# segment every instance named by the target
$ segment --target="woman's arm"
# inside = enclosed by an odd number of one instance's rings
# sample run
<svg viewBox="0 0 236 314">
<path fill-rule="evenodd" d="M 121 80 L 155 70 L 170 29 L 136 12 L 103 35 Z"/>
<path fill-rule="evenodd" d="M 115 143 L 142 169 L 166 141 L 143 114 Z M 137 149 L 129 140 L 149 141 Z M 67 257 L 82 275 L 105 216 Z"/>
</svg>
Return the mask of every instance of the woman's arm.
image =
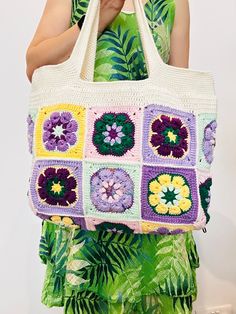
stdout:
<svg viewBox="0 0 236 314">
<path fill-rule="evenodd" d="M 35 69 L 41 66 L 51 64 L 57 64 L 63 62 L 69 57 L 74 46 L 80 31 L 77 24 L 70 27 L 70 23 L 72 6 L 72 0 L 47 0 L 47 2 L 34 36 L 26 52 L 26 73 L 29 80 L 31 82 L 33 73 Z M 99 28 L 99 32 L 102 32 L 106 27 L 116 16 L 122 8 L 125 0 L 102 0 L 101 4 Z"/>
<path fill-rule="evenodd" d="M 189 64 L 189 52 L 190 38 L 189 40 L 190 32 L 190 20 L 189 5 L 188 0 L 175 0 L 176 8 L 175 12 L 175 16 L 173 28 L 171 33 L 170 52 L 169 64 L 178 67 L 183 67 L 188 68 Z"/>
<path fill-rule="evenodd" d="M 29 80 L 31 81 L 34 70 L 41 66 L 49 64 L 54 64 L 62 62 L 71 51 L 79 32 L 77 24 L 70 28 L 69 27 L 71 12 L 71 0 L 47 0 L 47 2 L 42 15 L 40 21 L 33 38 L 26 52 L 26 61 L 27 67 L 26 72 Z"/>
</svg>

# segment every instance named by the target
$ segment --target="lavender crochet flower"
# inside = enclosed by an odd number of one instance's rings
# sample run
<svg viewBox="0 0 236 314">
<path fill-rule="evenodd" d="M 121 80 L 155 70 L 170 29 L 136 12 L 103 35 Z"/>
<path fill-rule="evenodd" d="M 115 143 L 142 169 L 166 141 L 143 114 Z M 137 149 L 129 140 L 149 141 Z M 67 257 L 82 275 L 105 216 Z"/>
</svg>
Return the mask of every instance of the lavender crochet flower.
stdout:
<svg viewBox="0 0 236 314">
<path fill-rule="evenodd" d="M 174 235 L 183 233 L 183 230 L 181 229 L 176 229 L 171 231 L 168 229 L 164 227 L 159 227 L 161 228 L 158 228 L 156 232 L 153 232 L 161 235 Z"/>
<path fill-rule="evenodd" d="M 213 154 L 214 148 L 216 144 L 216 132 L 217 124 L 216 120 L 212 120 L 205 128 L 204 131 L 203 146 L 203 150 L 206 161 L 210 164 L 212 163 L 213 159 Z"/>
<path fill-rule="evenodd" d="M 166 157 L 172 156 L 176 158 L 180 158 L 184 156 L 188 149 L 189 145 L 188 143 L 189 133 L 188 129 L 185 127 L 181 119 L 177 117 L 173 117 L 163 114 L 162 114 L 152 122 L 152 133 L 150 143 L 156 150 L 159 155 Z"/>
<path fill-rule="evenodd" d="M 115 169 L 111 168 L 101 168 L 91 176 L 91 199 L 93 203 L 97 210 L 104 212 L 115 212 L 119 213 L 124 211 L 129 208 L 133 205 L 134 185 L 132 180 L 129 175 L 125 170 L 119 168 Z"/>
<path fill-rule="evenodd" d="M 67 206 L 75 202 L 77 198 L 76 193 L 77 184 L 76 180 L 70 173 L 68 169 L 64 168 L 60 168 L 48 167 L 40 175 L 38 179 L 38 193 L 41 199 L 45 201 L 48 205 L 56 205 Z"/>
<path fill-rule="evenodd" d="M 69 147 L 74 145 L 76 143 L 77 139 L 76 133 L 78 129 L 78 125 L 76 121 L 72 118 L 72 114 L 69 112 L 53 112 L 50 117 L 50 118 L 45 121 L 43 127 L 44 131 L 43 136 L 43 141 L 47 150 L 52 151 L 57 150 L 63 152 L 68 151 Z"/>
<path fill-rule="evenodd" d="M 104 139 L 104 143 L 108 143 L 112 146 L 116 143 L 121 144 L 122 140 L 122 136 L 123 138 L 125 135 L 122 131 L 123 126 L 118 126 L 116 122 L 115 122 L 110 126 L 111 125 L 106 125 L 106 132 L 105 130 L 102 134 L 106 137 Z"/>
<path fill-rule="evenodd" d="M 32 155 L 33 145 L 33 141 L 34 125 L 34 121 L 32 119 L 31 115 L 29 114 L 27 118 L 28 130 L 28 143 L 29 151 Z"/>
</svg>

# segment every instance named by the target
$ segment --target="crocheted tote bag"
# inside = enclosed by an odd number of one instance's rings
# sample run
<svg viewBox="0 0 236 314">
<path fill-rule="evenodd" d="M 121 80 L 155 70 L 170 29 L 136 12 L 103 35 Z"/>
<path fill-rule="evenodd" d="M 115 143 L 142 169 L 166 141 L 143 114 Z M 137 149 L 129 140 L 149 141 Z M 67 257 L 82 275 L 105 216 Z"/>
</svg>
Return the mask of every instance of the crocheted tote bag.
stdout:
<svg viewBox="0 0 236 314">
<path fill-rule="evenodd" d="M 172 234 L 204 228 L 209 219 L 210 189 L 212 184 L 211 167 L 215 144 L 217 104 L 213 77 L 210 73 L 171 66 L 163 62 L 157 49 L 147 21 L 141 0 L 133 0 L 149 78 L 137 81 L 124 81 L 94 82 L 93 78 L 100 4 L 99 0 L 90 1 L 83 28 L 68 60 L 56 65 L 45 65 L 35 70 L 32 79 L 28 122 L 33 161 L 28 194 L 31 206 L 36 215 L 43 219 L 51 220 L 57 223 L 71 224 L 82 229 L 95 230 L 102 227 L 109 231 L 126 230 L 137 233 L 149 233 Z"/>
</svg>

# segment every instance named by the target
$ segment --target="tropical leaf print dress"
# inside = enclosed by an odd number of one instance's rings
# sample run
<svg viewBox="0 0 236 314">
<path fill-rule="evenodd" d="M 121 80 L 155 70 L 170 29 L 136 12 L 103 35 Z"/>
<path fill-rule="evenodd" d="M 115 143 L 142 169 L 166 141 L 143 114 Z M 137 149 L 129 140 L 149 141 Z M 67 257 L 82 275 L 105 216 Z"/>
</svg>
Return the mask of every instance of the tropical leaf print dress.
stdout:
<svg viewBox="0 0 236 314">
<path fill-rule="evenodd" d="M 43 222 L 39 254 L 42 261 L 46 266 L 46 272 L 42 296 L 42 302 L 49 307 L 55 306 L 64 307 L 64 314 L 108 313 L 112 314 L 147 313 L 152 314 L 191 313 L 192 302 L 196 297 L 197 291 L 196 287 L 195 270 L 200 265 L 192 233 L 166 235 L 163 227 L 163 235 L 147 234 L 133 234 L 129 228 L 125 229 L 122 225 L 105 224 L 96 231 L 84 231 L 75 226 L 70 218 L 54 216 L 51 220 Z M 124 80 L 140 80 L 147 77 L 146 67 L 137 25 L 135 13 L 129 13 L 121 12 L 107 29 L 103 33 L 98 40 L 94 78 L 95 81 Z M 149 0 L 145 5 L 145 11 L 155 42 L 164 62 L 168 62 L 170 50 L 170 35 L 173 25 L 175 13 L 175 5 L 174 0 Z M 77 22 L 86 12 L 89 0 L 73 0 L 71 20 L 71 26 Z"/>
</svg>

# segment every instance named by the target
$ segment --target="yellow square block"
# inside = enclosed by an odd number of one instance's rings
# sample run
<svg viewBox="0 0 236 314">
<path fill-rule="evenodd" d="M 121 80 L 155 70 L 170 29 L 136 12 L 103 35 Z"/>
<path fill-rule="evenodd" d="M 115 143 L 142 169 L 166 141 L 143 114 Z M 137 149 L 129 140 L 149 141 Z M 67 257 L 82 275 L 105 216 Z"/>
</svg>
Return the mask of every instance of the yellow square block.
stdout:
<svg viewBox="0 0 236 314">
<path fill-rule="evenodd" d="M 85 139 L 85 121 L 86 109 L 82 106 L 70 104 L 57 104 L 55 105 L 51 105 L 45 106 L 40 109 L 36 118 L 34 148 L 36 157 L 48 157 L 71 158 L 76 158 L 83 159 L 83 151 Z"/>
<path fill-rule="evenodd" d="M 146 221 L 141 223 L 142 228 L 142 232 L 146 234 L 146 233 L 150 233 L 155 231 L 158 233 L 169 234 L 173 234 L 181 232 L 187 232 L 193 230 L 193 226 L 191 225 L 178 225 L 164 224 L 149 222 Z"/>
</svg>

